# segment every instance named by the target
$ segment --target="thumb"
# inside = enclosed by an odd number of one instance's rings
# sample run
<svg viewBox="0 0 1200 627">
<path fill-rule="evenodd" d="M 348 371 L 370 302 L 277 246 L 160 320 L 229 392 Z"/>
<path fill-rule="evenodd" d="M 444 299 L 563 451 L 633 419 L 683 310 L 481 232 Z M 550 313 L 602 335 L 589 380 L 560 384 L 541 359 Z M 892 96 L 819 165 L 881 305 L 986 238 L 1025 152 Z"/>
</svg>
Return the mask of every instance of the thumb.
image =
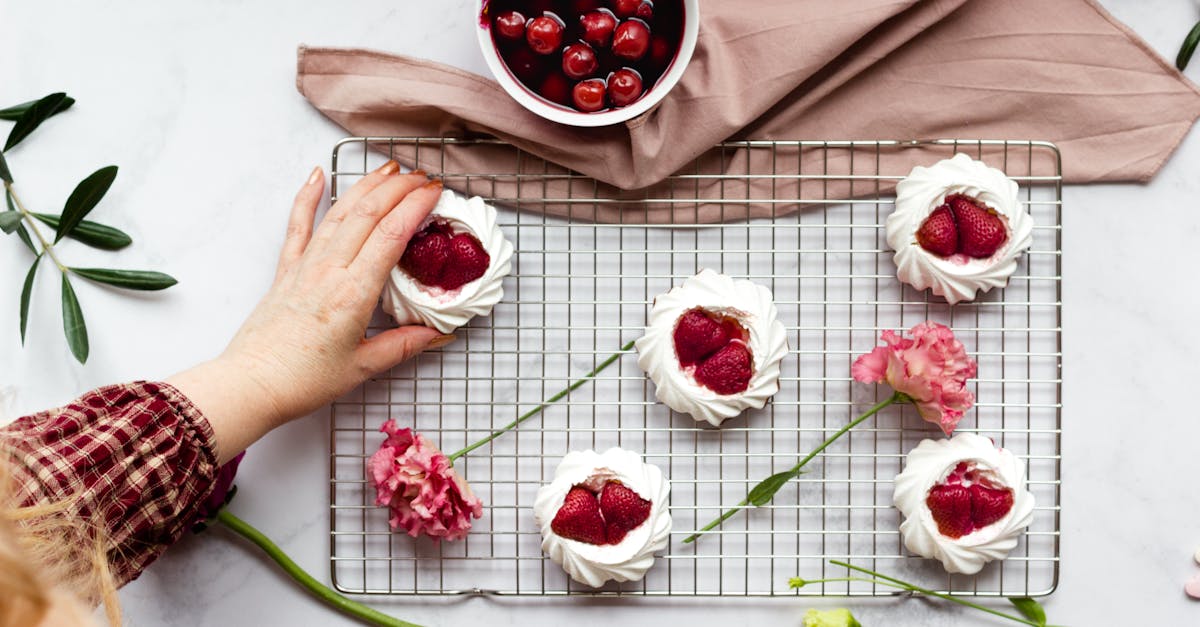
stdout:
<svg viewBox="0 0 1200 627">
<path fill-rule="evenodd" d="M 444 335 L 431 328 L 414 325 L 390 329 L 365 340 L 357 349 L 357 360 L 363 369 L 375 374 L 385 371 L 425 350 L 444 346 L 455 340 L 456 336 L 449 334 Z"/>
</svg>

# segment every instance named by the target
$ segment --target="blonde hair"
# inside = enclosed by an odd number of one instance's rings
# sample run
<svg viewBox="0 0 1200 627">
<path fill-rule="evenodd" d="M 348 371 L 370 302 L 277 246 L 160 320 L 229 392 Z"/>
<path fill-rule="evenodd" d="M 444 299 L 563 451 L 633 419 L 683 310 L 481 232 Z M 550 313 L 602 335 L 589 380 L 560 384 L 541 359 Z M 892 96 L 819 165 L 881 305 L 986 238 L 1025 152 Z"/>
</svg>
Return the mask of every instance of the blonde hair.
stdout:
<svg viewBox="0 0 1200 627">
<path fill-rule="evenodd" d="M 120 624 L 120 610 L 115 581 L 109 567 L 106 537 L 101 527 L 80 518 L 73 499 L 20 507 L 15 500 L 5 455 L 0 454 L 0 597 L 6 601 L 0 604 L 0 627 L 38 625 L 56 607 L 61 608 L 64 599 L 72 596 L 91 607 L 102 604 L 108 622 L 115 626 Z"/>
</svg>

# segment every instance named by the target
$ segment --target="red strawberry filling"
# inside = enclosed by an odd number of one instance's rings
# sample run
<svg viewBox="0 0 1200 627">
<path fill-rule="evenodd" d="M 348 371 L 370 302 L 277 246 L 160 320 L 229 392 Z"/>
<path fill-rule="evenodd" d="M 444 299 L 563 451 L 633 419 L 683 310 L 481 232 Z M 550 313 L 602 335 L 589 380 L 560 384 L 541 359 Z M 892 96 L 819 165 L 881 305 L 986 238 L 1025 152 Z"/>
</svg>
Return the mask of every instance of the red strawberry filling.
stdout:
<svg viewBox="0 0 1200 627">
<path fill-rule="evenodd" d="M 744 392 L 748 387 L 752 376 L 753 362 L 751 351 L 746 344 L 740 341 L 735 341 L 727 344 L 698 366 L 694 374 L 697 382 L 722 395 L 729 395 Z"/>
<path fill-rule="evenodd" d="M 973 258 L 989 258 L 1007 242 L 1008 234 L 1005 219 L 994 210 L 966 195 L 952 194 L 926 218 L 917 232 L 917 242 L 925 251 L 944 257 L 960 254 Z"/>
<path fill-rule="evenodd" d="M 552 531 L 561 537 L 595 545 L 617 544 L 623 540 L 629 532 L 637 528 L 649 518 L 652 503 L 618 481 L 609 480 L 603 485 L 598 494 L 581 484 L 572 487 L 551 523 Z"/>
<path fill-rule="evenodd" d="M 400 261 L 400 267 L 421 284 L 446 290 L 454 290 L 483 276 L 490 263 L 490 257 L 478 239 L 469 233 L 455 233 L 448 222 L 436 220 L 412 237 Z"/>
<path fill-rule="evenodd" d="M 967 462 L 960 462 L 943 483 L 934 486 L 927 494 L 926 503 L 941 534 L 953 539 L 957 539 L 1001 520 L 1013 508 L 1014 498 L 1012 490 L 993 481 L 986 472 L 977 469 Z"/>
<path fill-rule="evenodd" d="M 748 345 L 749 333 L 735 318 L 712 313 L 702 308 L 695 308 L 684 313 L 677 322 L 673 334 L 673 338 L 677 357 L 682 368 L 691 369 L 697 382 L 719 394 L 726 395 L 741 393 L 747 389 L 753 373 L 753 355 Z"/>
<path fill-rule="evenodd" d="M 599 508 L 599 502 L 595 494 L 583 486 L 575 486 L 568 492 L 563 504 L 552 521 L 551 526 L 554 533 L 562 537 L 586 543 L 599 545 L 606 544 L 606 525 Z"/>
</svg>

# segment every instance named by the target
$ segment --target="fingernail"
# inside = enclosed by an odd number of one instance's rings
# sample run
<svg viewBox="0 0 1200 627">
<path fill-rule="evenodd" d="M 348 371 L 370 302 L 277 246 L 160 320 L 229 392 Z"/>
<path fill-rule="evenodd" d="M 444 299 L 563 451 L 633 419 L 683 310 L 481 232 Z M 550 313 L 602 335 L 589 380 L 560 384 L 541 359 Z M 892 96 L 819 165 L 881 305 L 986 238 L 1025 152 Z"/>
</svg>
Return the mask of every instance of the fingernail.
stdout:
<svg viewBox="0 0 1200 627">
<path fill-rule="evenodd" d="M 412 171 L 409 174 L 421 176 L 428 177 L 428 174 L 423 170 L 421 169 L 417 169 Z"/>
<path fill-rule="evenodd" d="M 400 168 L 399 164 L 393 160 L 389 160 L 382 166 L 375 171 L 378 173 L 384 175 L 392 175 L 398 172 Z"/>
<path fill-rule="evenodd" d="M 439 179 L 433 179 L 423 185 L 422 188 L 426 188 L 432 190 L 441 190 L 443 187 L 443 182 Z"/>
<path fill-rule="evenodd" d="M 426 349 L 434 349 L 443 347 L 455 341 L 458 338 L 452 334 L 445 334 L 433 338 L 427 345 Z"/>
<path fill-rule="evenodd" d="M 320 166 L 315 167 L 307 181 L 306 185 L 312 185 L 316 184 L 322 175 L 322 170 Z"/>
</svg>

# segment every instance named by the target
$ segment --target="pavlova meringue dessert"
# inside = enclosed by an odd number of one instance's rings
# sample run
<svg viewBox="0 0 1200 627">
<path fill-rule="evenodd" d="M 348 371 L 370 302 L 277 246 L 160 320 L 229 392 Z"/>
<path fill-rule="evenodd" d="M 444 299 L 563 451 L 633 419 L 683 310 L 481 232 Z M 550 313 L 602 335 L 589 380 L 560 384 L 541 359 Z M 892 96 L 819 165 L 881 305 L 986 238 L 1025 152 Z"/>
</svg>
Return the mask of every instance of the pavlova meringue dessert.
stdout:
<svg viewBox="0 0 1200 627">
<path fill-rule="evenodd" d="M 392 270 L 383 295 L 383 308 L 400 326 L 416 324 L 432 327 L 443 333 L 449 333 L 477 316 L 490 314 L 493 307 L 503 296 L 502 280 L 510 273 L 513 248 L 498 226 L 496 210 L 478 197 L 466 198 L 446 189 L 442 194 L 436 207 L 410 241 L 398 265 Z"/>
<path fill-rule="evenodd" d="M 569 452 L 557 467 L 553 481 L 538 490 L 533 514 L 541 533 L 543 551 L 576 581 L 596 588 L 611 580 L 620 582 L 640 580 L 655 562 L 654 553 L 665 548 L 668 542 L 672 523 L 668 508 L 669 483 L 658 467 L 644 463 L 637 453 L 618 448 L 612 448 L 601 454 L 591 450 Z"/>
<path fill-rule="evenodd" d="M 1027 490 L 1024 463 L 1008 450 L 996 447 L 991 439 L 976 434 L 961 433 L 950 439 L 924 440 L 908 454 L 905 469 L 895 479 L 894 502 L 905 518 L 899 529 L 906 547 L 915 554 L 939 560 L 949 573 L 975 574 L 988 562 L 1004 558 L 1016 547 L 1019 537 L 1031 523 L 1035 497 Z"/>
<path fill-rule="evenodd" d="M 896 210 L 886 219 L 886 240 L 893 250 L 900 280 L 922 290 L 928 288 L 951 304 L 975 298 L 976 292 L 1004 286 L 1017 267 L 1017 258 L 1029 248 L 1032 242 L 1033 219 L 1018 200 L 1018 185 L 999 170 L 959 153 L 930 167 L 917 166 L 896 186 Z"/>
<path fill-rule="evenodd" d="M 636 341 L 639 365 L 655 383 L 657 399 L 671 408 L 716 426 L 750 408 L 760 409 L 779 389 L 780 362 L 788 350 L 785 326 L 778 320 L 771 290 L 747 280 L 736 280 L 706 268 L 654 300 L 645 335 Z"/>
</svg>

